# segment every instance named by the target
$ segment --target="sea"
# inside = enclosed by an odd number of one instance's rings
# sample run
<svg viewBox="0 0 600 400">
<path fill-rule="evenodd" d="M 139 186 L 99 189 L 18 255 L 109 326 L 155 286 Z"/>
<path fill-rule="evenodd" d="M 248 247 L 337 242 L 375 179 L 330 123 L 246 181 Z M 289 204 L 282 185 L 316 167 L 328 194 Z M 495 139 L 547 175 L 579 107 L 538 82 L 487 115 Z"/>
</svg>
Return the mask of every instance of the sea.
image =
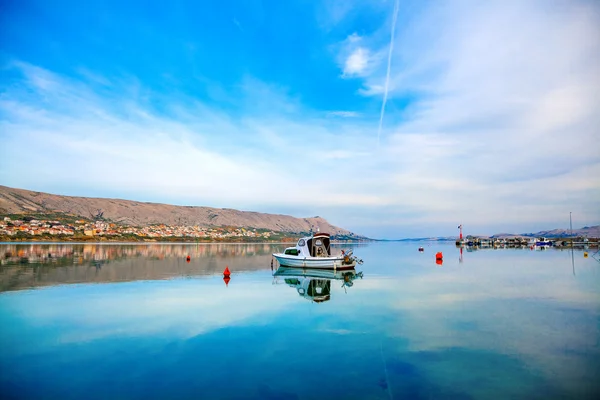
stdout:
<svg viewBox="0 0 600 400">
<path fill-rule="evenodd" d="M 312 274 L 308 271 L 279 268 L 271 253 L 284 250 L 284 244 L 42 244 L 38 243 L 0 244 L 0 399 L 552 399 L 600 399 L 600 261 L 595 249 L 462 249 L 445 242 L 417 242 L 373 242 L 335 246 L 335 251 L 350 250 L 364 262 L 352 270 Z M 232 272 L 228 279 L 222 274 L 226 267 Z"/>
</svg>

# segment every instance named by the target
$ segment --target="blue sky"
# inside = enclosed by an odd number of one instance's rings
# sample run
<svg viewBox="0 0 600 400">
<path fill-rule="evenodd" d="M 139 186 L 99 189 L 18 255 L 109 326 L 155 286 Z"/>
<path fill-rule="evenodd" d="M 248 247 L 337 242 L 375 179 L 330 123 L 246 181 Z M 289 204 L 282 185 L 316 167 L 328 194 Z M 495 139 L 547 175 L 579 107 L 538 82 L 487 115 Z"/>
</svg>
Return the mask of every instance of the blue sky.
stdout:
<svg viewBox="0 0 600 400">
<path fill-rule="evenodd" d="M 528 232 L 567 226 L 570 211 L 576 227 L 600 223 L 600 153 L 597 146 L 600 127 L 600 7 L 596 1 L 433 1 L 382 1 L 313 1 L 125 2 L 11 1 L 0 4 L 0 185 L 71 195 L 110 197 L 188 205 L 200 205 L 289 214 L 299 217 L 322 215 L 332 223 L 367 236 L 385 238 L 455 234 L 461 222 L 468 233 Z"/>
</svg>

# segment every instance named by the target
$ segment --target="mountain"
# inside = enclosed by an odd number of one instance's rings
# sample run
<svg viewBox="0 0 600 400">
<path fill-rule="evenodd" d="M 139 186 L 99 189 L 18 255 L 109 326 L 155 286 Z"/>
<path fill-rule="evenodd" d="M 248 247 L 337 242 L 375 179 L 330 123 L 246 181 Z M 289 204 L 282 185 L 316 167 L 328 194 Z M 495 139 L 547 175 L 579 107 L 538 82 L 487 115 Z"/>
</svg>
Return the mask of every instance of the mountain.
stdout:
<svg viewBox="0 0 600 400">
<path fill-rule="evenodd" d="M 118 224 L 141 226 L 160 224 L 176 226 L 229 226 L 262 229 L 292 233 L 308 232 L 312 229 L 327 232 L 333 235 L 360 238 L 361 237 L 345 229 L 332 225 L 321 217 L 297 218 L 288 215 L 272 214 L 197 206 L 181 206 L 116 199 L 94 198 L 65 196 L 0 186 L 0 214 L 43 214 L 47 215 L 63 214 L 90 219 L 102 218 Z"/>
<path fill-rule="evenodd" d="M 552 230 L 541 231 L 534 233 L 522 233 L 517 235 L 513 234 L 505 233 L 499 233 L 492 236 L 492 238 L 502 238 L 514 236 L 537 237 L 545 237 L 549 238 L 564 237 L 570 237 L 572 232 L 568 229 L 554 229 Z M 600 224 L 595 226 L 587 227 L 588 226 L 578 229 L 573 229 L 572 235 L 576 237 L 600 237 Z"/>
</svg>

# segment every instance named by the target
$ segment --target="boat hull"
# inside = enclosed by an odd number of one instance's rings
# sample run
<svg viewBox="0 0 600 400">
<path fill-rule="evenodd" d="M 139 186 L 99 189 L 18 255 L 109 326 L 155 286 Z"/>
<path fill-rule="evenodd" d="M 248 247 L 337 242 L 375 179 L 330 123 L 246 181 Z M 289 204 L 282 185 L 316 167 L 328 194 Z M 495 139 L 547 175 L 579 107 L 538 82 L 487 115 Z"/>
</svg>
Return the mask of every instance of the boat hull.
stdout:
<svg viewBox="0 0 600 400">
<path fill-rule="evenodd" d="M 273 255 L 281 266 L 301 268 L 312 269 L 321 269 L 342 270 L 355 268 L 357 262 L 353 261 L 349 263 L 344 263 L 344 259 L 341 257 L 301 257 L 282 254 L 278 253 Z"/>
</svg>

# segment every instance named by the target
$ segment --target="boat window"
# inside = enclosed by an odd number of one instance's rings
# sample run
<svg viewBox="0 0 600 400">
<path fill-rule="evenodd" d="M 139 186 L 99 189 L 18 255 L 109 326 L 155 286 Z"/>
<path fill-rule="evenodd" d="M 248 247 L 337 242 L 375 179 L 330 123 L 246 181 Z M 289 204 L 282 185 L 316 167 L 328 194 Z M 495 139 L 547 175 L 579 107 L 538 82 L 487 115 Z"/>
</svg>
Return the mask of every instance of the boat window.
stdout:
<svg viewBox="0 0 600 400">
<path fill-rule="evenodd" d="M 298 246 L 305 246 L 305 241 L 304 239 L 300 239 L 298 242 Z"/>
<path fill-rule="evenodd" d="M 316 239 L 315 244 L 316 246 L 320 246 L 322 245 L 322 241 L 320 239 Z"/>
</svg>

